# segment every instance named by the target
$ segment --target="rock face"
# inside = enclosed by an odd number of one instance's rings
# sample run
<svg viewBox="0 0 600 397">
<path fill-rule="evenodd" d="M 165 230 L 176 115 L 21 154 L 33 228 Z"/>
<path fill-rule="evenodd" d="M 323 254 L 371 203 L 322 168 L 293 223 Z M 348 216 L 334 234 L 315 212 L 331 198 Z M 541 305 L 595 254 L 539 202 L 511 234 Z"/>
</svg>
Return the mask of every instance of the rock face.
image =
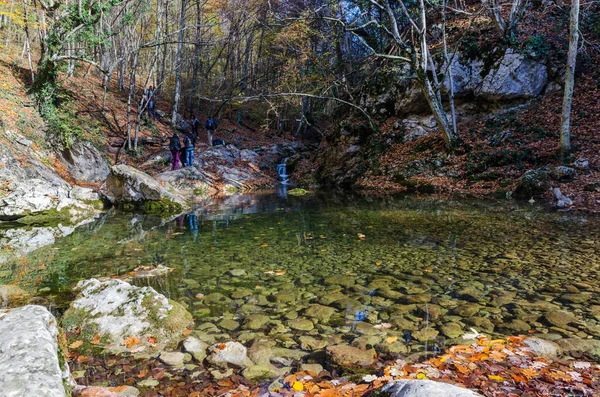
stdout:
<svg viewBox="0 0 600 397">
<path fill-rule="evenodd" d="M 125 165 L 117 165 L 112 167 L 110 173 L 106 182 L 101 189 L 104 194 L 115 204 L 126 209 L 131 209 L 140 210 L 145 212 L 166 213 L 174 213 L 179 212 L 187 207 L 187 203 L 179 197 L 171 193 L 156 180 L 149 175 L 132 167 Z"/>
<path fill-rule="evenodd" d="M 110 170 L 107 162 L 102 156 L 99 150 L 89 142 L 85 141 L 77 141 L 68 149 L 63 149 L 60 153 L 60 159 L 74 179 L 79 182 L 101 182 L 105 181 L 109 174 Z"/>
<path fill-rule="evenodd" d="M 545 65 L 536 61 L 527 58 L 525 55 L 518 53 L 511 49 L 507 49 L 502 59 L 497 62 L 483 80 L 481 85 L 475 92 L 476 95 L 489 100 L 514 99 L 525 99 L 532 98 L 541 94 L 548 80 L 548 71 Z"/>
<path fill-rule="evenodd" d="M 473 93 L 481 84 L 483 80 L 482 74 L 484 65 L 483 61 L 479 60 L 470 61 L 462 59 L 461 54 L 453 54 L 449 54 L 451 61 L 450 63 L 452 72 L 452 82 L 455 96 L 465 96 Z M 446 78 L 444 81 L 444 86 L 447 92 L 450 90 L 450 79 Z M 443 65 L 444 70 L 446 65 Z"/>
<path fill-rule="evenodd" d="M 259 154 L 250 150 L 240 150 L 235 146 L 230 144 L 216 146 L 203 149 L 197 149 L 195 155 L 195 164 L 191 167 L 186 167 L 161 173 L 156 177 L 159 181 L 171 183 L 179 192 L 187 197 L 192 196 L 203 196 L 212 191 L 220 191 L 229 192 L 243 190 L 247 187 L 249 181 L 258 180 L 266 180 L 274 184 L 276 180 L 273 180 L 261 171 L 258 164 Z M 210 169 L 204 166 L 210 163 Z M 244 166 L 239 165 L 244 162 Z"/>
<path fill-rule="evenodd" d="M 94 213 L 94 206 L 72 198 L 70 194 L 71 187 L 65 183 L 54 183 L 40 179 L 28 179 L 17 182 L 12 182 L 9 186 L 10 194 L 0 199 L 0 221 L 16 221 L 20 223 L 29 224 L 65 223 L 70 224 L 76 223 L 82 219 L 91 217 Z"/>
<path fill-rule="evenodd" d="M 9 310 L 0 310 L 0 394 L 4 397 L 22 397 L 26 396 L 47 397 L 64 397 L 70 394 L 70 383 L 70 378 L 68 366 L 59 350 L 57 340 L 58 333 L 57 322 L 53 315 L 45 307 L 31 305 Z"/>
<path fill-rule="evenodd" d="M 384 387 L 381 391 L 392 397 L 432 397 L 436 396 L 453 397 L 482 397 L 481 395 L 468 389 L 444 383 L 427 380 L 399 380 Z"/>
<path fill-rule="evenodd" d="M 138 348 L 144 346 L 159 350 L 166 346 L 176 345 L 183 337 L 183 333 L 192 322 L 192 315 L 179 304 L 169 300 L 150 287 L 136 287 L 117 279 L 101 282 L 95 279 L 80 281 L 76 288 L 81 291 L 65 313 L 62 320 L 63 327 L 68 331 L 80 327 L 82 332 L 76 337 L 85 342 L 91 342 L 96 334 L 100 335 L 101 340 L 119 347 L 129 337 L 139 338 L 139 342 L 133 344 Z M 156 338 L 156 343 L 149 342 L 148 337 Z"/>
</svg>

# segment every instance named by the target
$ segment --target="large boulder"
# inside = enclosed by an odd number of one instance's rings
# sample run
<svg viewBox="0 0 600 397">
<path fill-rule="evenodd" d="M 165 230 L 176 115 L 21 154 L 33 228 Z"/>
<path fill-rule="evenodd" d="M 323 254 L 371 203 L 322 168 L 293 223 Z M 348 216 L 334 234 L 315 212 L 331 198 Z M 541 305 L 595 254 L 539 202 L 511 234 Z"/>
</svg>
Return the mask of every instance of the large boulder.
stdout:
<svg viewBox="0 0 600 397">
<path fill-rule="evenodd" d="M 62 318 L 62 324 L 66 331 L 82 330 L 75 338 L 86 343 L 100 340 L 104 346 L 113 349 L 133 348 L 142 350 L 147 348 L 159 350 L 165 347 L 174 347 L 185 337 L 183 333 L 193 322 L 191 314 L 178 303 L 170 300 L 150 287 L 138 287 L 117 279 L 102 282 L 96 279 L 80 281 L 75 288 L 80 292 Z"/>
<path fill-rule="evenodd" d="M 452 80 L 454 93 L 455 97 L 465 96 L 473 93 L 481 84 L 483 80 L 482 74 L 484 66 L 483 61 L 478 59 L 472 60 L 463 59 L 463 57 L 459 54 L 449 53 L 452 76 Z M 450 91 L 450 79 L 447 74 L 444 81 L 444 87 L 446 91 Z M 444 64 L 442 70 L 446 70 L 446 64 Z"/>
<path fill-rule="evenodd" d="M 258 167 L 259 154 L 248 149 L 240 150 L 233 144 L 210 147 L 204 150 L 196 151 L 195 164 L 191 167 L 185 167 L 160 173 L 156 177 L 159 181 L 166 182 L 175 187 L 179 193 L 187 197 L 194 196 L 204 196 L 214 191 L 233 192 L 252 187 L 256 181 L 261 180 L 274 184 L 275 180 L 262 173 Z"/>
<path fill-rule="evenodd" d="M 549 176 L 546 168 L 542 168 L 537 170 L 528 170 L 519 180 L 513 194 L 514 198 L 527 199 L 533 197 L 537 197 L 549 190 Z"/>
<path fill-rule="evenodd" d="M 27 396 L 44 397 L 65 397 L 70 394 L 71 385 L 68 365 L 58 345 L 57 338 L 59 333 L 56 319 L 45 307 L 30 305 L 14 309 L 0 311 L 0 394 L 4 397 L 23 397 Z"/>
<path fill-rule="evenodd" d="M 25 179 L 18 182 L 12 182 L 8 184 L 8 191 L 10 192 L 7 196 L 0 198 L 0 221 L 15 221 L 25 224 L 56 224 L 61 223 L 74 224 L 85 218 L 91 217 L 95 213 L 94 202 L 86 203 L 71 197 L 71 189 L 69 185 L 40 179 Z"/>
<path fill-rule="evenodd" d="M 405 380 L 396 381 L 385 386 L 382 390 L 383 395 L 394 397 L 432 397 L 436 396 L 453 397 L 482 397 L 481 395 L 468 389 L 446 383 L 427 380 Z"/>
<path fill-rule="evenodd" d="M 91 143 L 86 141 L 77 141 L 69 148 L 65 148 L 59 153 L 61 161 L 71 176 L 78 182 L 104 182 L 108 176 L 110 171 L 109 166 L 99 150 Z"/>
<path fill-rule="evenodd" d="M 489 100 L 495 101 L 500 100 L 527 99 L 535 97 L 541 94 L 546 85 L 548 78 L 547 66 L 509 48 L 501 59 L 494 65 L 481 84 L 475 91 L 476 96 L 482 97 Z"/>
<path fill-rule="evenodd" d="M 181 198 L 172 193 L 158 181 L 142 171 L 126 165 L 117 165 L 112 167 L 106 183 L 102 186 L 101 190 L 113 204 L 126 209 L 133 209 L 146 212 L 163 213 L 174 213 L 179 212 L 187 207 L 187 203 Z"/>
</svg>

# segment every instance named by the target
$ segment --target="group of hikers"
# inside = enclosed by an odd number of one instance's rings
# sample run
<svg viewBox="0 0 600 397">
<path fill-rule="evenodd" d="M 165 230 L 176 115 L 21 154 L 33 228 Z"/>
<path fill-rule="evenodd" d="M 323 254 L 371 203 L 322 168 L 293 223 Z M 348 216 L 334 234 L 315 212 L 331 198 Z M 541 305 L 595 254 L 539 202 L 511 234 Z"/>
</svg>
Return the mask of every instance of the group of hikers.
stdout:
<svg viewBox="0 0 600 397">
<path fill-rule="evenodd" d="M 172 171 L 179 168 L 180 157 L 182 159 L 183 165 L 188 167 L 194 165 L 194 152 L 199 133 L 200 120 L 194 115 L 190 122 L 191 129 L 183 136 L 183 145 L 178 134 L 175 131 L 170 139 L 170 150 L 172 154 Z M 217 127 L 217 123 L 211 115 L 205 123 L 205 128 L 207 132 L 209 146 L 225 143 L 219 139 L 212 139 L 213 134 Z"/>
<path fill-rule="evenodd" d="M 199 129 L 201 122 L 195 114 L 189 122 L 190 130 L 184 135 L 182 143 L 176 131 L 170 139 L 170 150 L 172 154 L 172 169 L 174 170 L 179 168 L 180 159 L 184 165 L 188 167 L 194 165 L 194 152 L 197 140 L 199 136 Z M 142 106 L 145 106 L 148 113 L 149 118 L 156 120 L 157 116 L 155 109 L 156 107 L 156 96 L 153 86 L 149 86 L 144 93 Z M 206 120 L 205 127 L 207 134 L 208 142 L 209 146 L 224 145 L 223 139 L 213 139 L 213 134 L 217 128 L 217 121 L 211 116 Z"/>
</svg>

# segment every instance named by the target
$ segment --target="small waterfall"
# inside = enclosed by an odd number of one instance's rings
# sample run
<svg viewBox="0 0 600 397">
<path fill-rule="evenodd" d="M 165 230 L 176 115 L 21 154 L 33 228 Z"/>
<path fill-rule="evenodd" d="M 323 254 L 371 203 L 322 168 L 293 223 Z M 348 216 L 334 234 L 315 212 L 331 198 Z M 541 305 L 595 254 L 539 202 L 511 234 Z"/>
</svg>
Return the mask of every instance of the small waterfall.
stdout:
<svg viewBox="0 0 600 397">
<path fill-rule="evenodd" d="M 288 183 L 289 179 L 289 175 L 287 175 L 286 160 L 288 159 L 284 158 L 281 163 L 277 165 L 277 172 L 278 176 L 280 179 L 280 183 L 284 185 Z"/>
</svg>

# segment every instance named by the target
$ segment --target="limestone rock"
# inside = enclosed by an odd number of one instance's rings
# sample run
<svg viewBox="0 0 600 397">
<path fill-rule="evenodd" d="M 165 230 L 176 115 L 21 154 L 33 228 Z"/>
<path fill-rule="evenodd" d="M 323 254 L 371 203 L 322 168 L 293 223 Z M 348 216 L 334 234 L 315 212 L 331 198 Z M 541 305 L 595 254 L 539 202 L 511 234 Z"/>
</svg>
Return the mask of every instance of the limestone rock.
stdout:
<svg viewBox="0 0 600 397">
<path fill-rule="evenodd" d="M 134 337 L 141 340 L 135 346 L 144 346 L 150 349 L 160 350 L 167 345 L 174 346 L 183 338 L 182 332 L 193 322 L 191 314 L 184 309 L 179 303 L 169 300 L 150 287 L 137 287 L 117 279 L 101 282 L 95 279 L 80 281 L 75 288 L 81 291 L 63 316 L 62 323 L 65 330 L 71 331 L 79 327 L 81 331 L 77 338 L 86 342 L 90 342 L 96 333 L 118 347 L 129 337 Z M 156 339 L 156 346 L 152 346 L 146 337 L 152 337 Z"/>
<path fill-rule="evenodd" d="M 65 148 L 59 153 L 61 161 L 71 176 L 78 182 L 104 182 L 108 176 L 110 170 L 107 162 L 103 157 L 100 151 L 89 142 L 77 140 L 70 148 Z"/>
<path fill-rule="evenodd" d="M 543 168 L 536 170 L 528 170 L 520 179 L 513 193 L 514 198 L 527 199 L 533 197 L 537 197 L 548 190 L 549 187 L 548 182 L 549 177 L 547 169 Z"/>
<path fill-rule="evenodd" d="M 558 181 L 569 181 L 574 178 L 576 173 L 574 168 L 569 167 L 565 166 L 558 166 L 550 168 L 548 173 L 551 179 Z"/>
<path fill-rule="evenodd" d="M 254 364 L 247 358 L 247 350 L 245 346 L 237 342 L 228 342 L 226 343 L 218 344 L 211 346 L 210 350 L 211 352 L 208 358 L 208 362 L 218 367 L 225 368 L 229 367 L 240 368 L 244 368 Z"/>
<path fill-rule="evenodd" d="M 179 366 L 183 365 L 184 360 L 185 356 L 184 353 L 178 352 L 167 352 L 165 351 L 160 353 L 159 358 L 161 361 L 168 365 L 173 366 Z"/>
<path fill-rule="evenodd" d="M 529 59 L 524 55 L 516 52 L 509 48 L 501 59 L 494 65 L 489 73 L 485 77 L 480 87 L 475 90 L 475 95 L 492 101 L 499 100 L 526 99 L 535 97 L 541 94 L 548 80 L 548 71 L 545 65 L 536 61 Z"/>
<path fill-rule="evenodd" d="M 551 341 L 533 337 L 529 337 L 524 340 L 524 344 L 527 345 L 536 356 L 551 358 L 560 356 L 562 350 L 560 346 L 556 343 Z"/>
<path fill-rule="evenodd" d="M 436 396 L 453 397 L 482 397 L 481 395 L 468 389 L 446 383 L 427 380 L 399 380 L 384 387 L 382 391 L 387 393 L 391 397 L 432 397 Z"/>
<path fill-rule="evenodd" d="M 102 186 L 101 190 L 109 199 L 113 203 L 126 209 L 134 209 L 149 212 L 159 212 L 171 213 L 178 212 L 187 207 L 186 201 L 171 193 L 156 180 L 149 175 L 132 167 L 125 165 L 117 165 L 112 167 L 106 183 Z"/>
<path fill-rule="evenodd" d="M 242 375 L 247 379 L 252 380 L 262 380 L 270 378 L 274 378 L 280 375 L 281 371 L 273 365 L 269 364 L 261 364 L 257 365 L 253 365 L 246 368 L 242 371 Z"/>
<path fill-rule="evenodd" d="M 4 397 L 23 397 L 27 396 L 54 397 L 64 397 L 70 394 L 70 390 L 65 390 L 65 385 L 70 385 L 70 377 L 67 363 L 59 350 L 57 340 L 58 333 L 57 322 L 53 315 L 44 307 L 31 305 L 9 310 L 0 310 L 0 394 Z"/>
<path fill-rule="evenodd" d="M 183 347 L 186 352 L 190 353 L 195 360 L 201 362 L 206 358 L 207 354 L 208 344 L 196 338 L 192 337 L 188 337 L 183 343 Z"/>
<path fill-rule="evenodd" d="M 564 353 L 570 354 L 574 352 L 580 352 L 585 354 L 594 358 L 600 358 L 600 340 L 588 339 L 583 339 L 567 338 L 565 339 L 560 339 L 556 341 L 557 345 L 562 349 Z"/>
</svg>

